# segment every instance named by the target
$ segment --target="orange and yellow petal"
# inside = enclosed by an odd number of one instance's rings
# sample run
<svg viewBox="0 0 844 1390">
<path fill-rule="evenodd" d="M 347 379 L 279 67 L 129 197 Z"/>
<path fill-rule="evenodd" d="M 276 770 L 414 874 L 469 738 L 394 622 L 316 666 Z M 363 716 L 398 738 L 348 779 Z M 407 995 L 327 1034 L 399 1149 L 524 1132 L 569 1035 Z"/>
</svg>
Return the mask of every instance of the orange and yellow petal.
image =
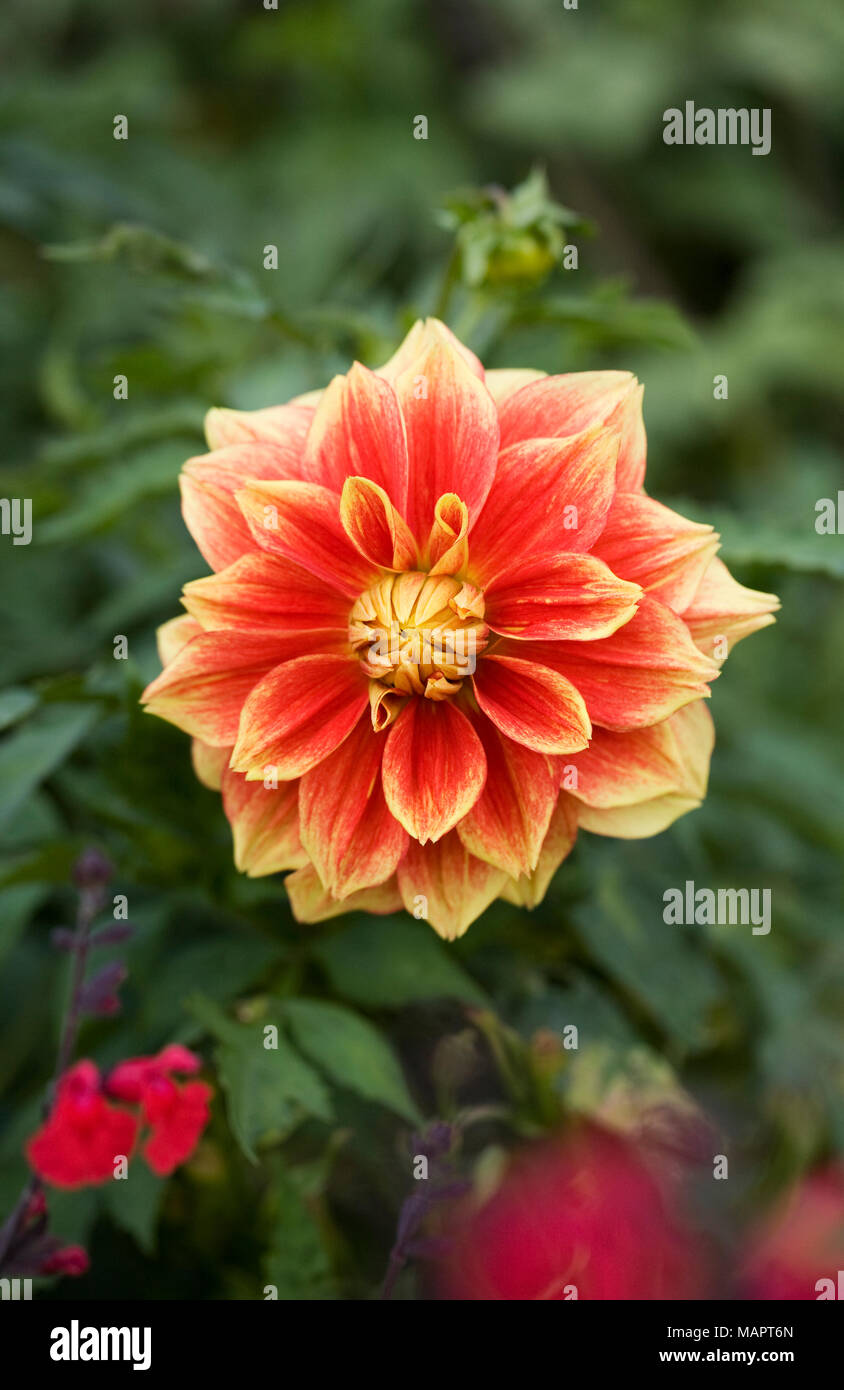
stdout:
<svg viewBox="0 0 844 1390">
<path fill-rule="evenodd" d="M 510 369 L 493 369 L 486 371 L 484 379 L 486 386 L 500 410 L 503 402 L 524 386 L 546 377 L 546 373 L 535 369 L 523 368 L 514 368 Z"/>
<path fill-rule="evenodd" d="M 238 870 L 254 878 L 289 869 L 296 869 L 308 864 L 308 857 L 302 845 L 299 833 L 298 786 L 296 782 L 279 782 L 277 786 L 247 781 L 244 776 L 227 767 L 222 778 L 223 809 L 232 828 L 235 864 Z"/>
<path fill-rule="evenodd" d="M 222 447 L 211 454 L 187 460 L 180 476 L 183 518 L 201 553 L 213 570 L 226 568 L 254 546 L 249 529 L 234 499 L 234 494 L 250 479 L 279 480 L 290 476 L 295 463 L 291 452 L 278 445 L 264 442 L 249 442 Z"/>
<path fill-rule="evenodd" d="M 487 776 L 483 791 L 474 805 L 458 824 L 457 831 L 467 851 L 516 878 L 535 869 L 557 799 L 560 780 L 558 761 L 528 748 L 503 735 L 489 720 L 482 716 L 475 719 L 475 727 L 483 744 L 487 762 Z"/>
<path fill-rule="evenodd" d="M 501 897 L 518 906 L 534 908 L 542 901 L 555 873 L 572 849 L 576 840 L 578 825 L 578 810 L 574 802 L 563 792 L 559 797 L 546 833 L 535 869 L 529 874 L 507 879 L 500 892 Z"/>
<path fill-rule="evenodd" d="M 184 587 L 182 602 L 199 630 L 233 629 L 245 632 L 265 632 L 269 634 L 306 630 L 325 629 L 345 634 L 348 627 L 349 601 L 335 589 L 299 565 L 264 552 L 252 551 L 217 573 L 189 583 Z"/>
<path fill-rule="evenodd" d="M 190 734 L 216 747 L 233 746 L 237 739 L 241 712 L 251 691 L 273 668 L 305 651 L 312 652 L 335 648 L 346 639 L 325 631 L 275 635 L 227 630 L 201 631 L 180 650 L 158 678 L 147 687 L 141 698 L 148 712 L 165 719 Z"/>
<path fill-rule="evenodd" d="M 353 911 L 363 911 L 379 915 L 397 912 L 402 908 L 402 898 L 395 878 L 383 884 L 361 890 L 342 900 L 335 899 L 323 885 L 314 866 L 309 863 L 288 876 L 284 882 L 294 917 L 301 923 L 314 924 Z"/>
<path fill-rule="evenodd" d="M 475 695 L 481 710 L 503 734 L 535 751 L 552 755 L 573 752 L 587 747 L 591 731 L 591 725 L 586 705 L 578 689 L 558 670 L 511 655 L 486 655 L 479 664 L 473 678 Z"/>
<path fill-rule="evenodd" d="M 341 523 L 349 539 L 367 563 L 385 569 L 399 571 L 416 569 L 418 562 L 417 547 L 409 527 L 392 503 L 387 492 L 376 483 L 361 477 L 350 477 L 343 484 L 340 505 Z"/>
<path fill-rule="evenodd" d="M 619 493 L 614 500 L 603 531 L 593 549 L 593 554 L 605 561 L 615 573 L 638 584 L 647 592 L 680 614 L 688 606 L 717 550 L 719 539 L 711 526 L 692 522 L 644 494 Z"/>
<path fill-rule="evenodd" d="M 716 556 L 711 561 L 694 595 L 682 615 L 694 641 L 702 652 L 718 661 L 723 660 L 735 644 L 750 634 L 775 622 L 774 614 L 781 607 L 777 596 L 747 588 L 735 580 L 722 560 Z"/>
<path fill-rule="evenodd" d="M 646 459 L 646 439 L 642 414 L 642 388 L 630 373 L 613 371 L 566 374 L 546 377 L 528 384 L 505 398 L 500 407 L 501 449 L 519 442 L 536 438 L 558 438 L 572 435 L 594 426 L 616 434 L 619 441 L 617 485 L 621 491 L 638 491 L 643 483 Z"/>
<path fill-rule="evenodd" d="M 381 376 L 356 362 L 347 375 L 333 378 L 317 406 L 305 448 L 302 477 L 340 493 L 346 479 L 355 476 L 366 478 L 386 490 L 397 509 L 403 513 L 406 504 L 408 481 L 408 453 L 401 410 L 393 387 Z"/>
<path fill-rule="evenodd" d="M 314 412 L 305 397 L 284 405 L 248 411 L 241 411 L 224 408 L 213 408 L 207 412 L 205 419 L 205 434 L 210 449 L 215 450 L 234 445 L 254 442 L 274 444 L 283 448 L 288 459 L 300 460 Z"/>
<path fill-rule="evenodd" d="M 471 809 L 482 791 L 486 775 L 486 761 L 482 744 L 470 721 L 450 700 L 434 701 L 412 697 L 389 729 L 383 760 L 382 779 L 387 805 L 394 816 L 414 839 L 423 844 L 441 839 Z"/>
<path fill-rule="evenodd" d="M 588 752 L 570 760 L 577 766 L 577 787 L 570 790 L 578 800 L 578 818 L 583 829 L 599 835 L 614 835 L 621 840 L 635 840 L 660 833 L 681 816 L 697 808 L 704 800 L 716 730 L 705 702 L 697 700 L 657 726 L 627 734 L 598 733 Z"/>
<path fill-rule="evenodd" d="M 454 830 L 435 843 L 423 845 L 411 840 L 406 854 L 397 871 L 398 884 L 405 909 L 417 917 L 424 917 L 445 940 L 453 940 L 462 936 L 470 925 L 490 904 L 502 889 L 507 877 L 504 871 L 472 855 Z"/>
<path fill-rule="evenodd" d="M 506 448 L 499 456 L 494 487 L 471 534 L 469 576 L 483 587 L 498 579 L 516 579 L 527 558 L 572 551 L 587 553 L 602 530 L 614 496 L 618 437 L 596 427 L 568 439 L 535 439 Z"/>
<path fill-rule="evenodd" d="M 340 519 L 340 496 L 324 487 L 310 482 L 283 481 L 248 484 L 236 494 L 236 500 L 251 534 L 253 546 L 308 570 L 345 595 L 355 597 L 369 586 L 376 576 L 373 566 L 364 559 L 346 534 Z"/>
<path fill-rule="evenodd" d="M 656 600 L 644 595 L 633 618 L 609 637 L 591 642 L 507 643 L 507 651 L 544 663 L 567 676 L 583 697 L 592 721 L 602 727 L 619 730 L 641 728 L 662 721 L 684 705 L 710 694 L 708 682 L 716 678 L 720 668 L 696 648 L 682 619 Z"/>
<path fill-rule="evenodd" d="M 316 654 L 298 657 L 274 668 L 255 685 L 242 707 L 238 735 L 232 755 L 232 769 L 245 773 L 250 780 L 265 780 L 267 768 L 273 768 L 279 781 L 300 777 L 328 757 L 351 732 L 369 701 L 368 681 L 354 658 L 333 654 Z"/>
<path fill-rule="evenodd" d="M 468 533 L 470 521 L 469 510 L 465 502 L 454 493 L 446 493 L 437 500 L 427 548 L 428 562 L 428 573 L 432 575 L 453 575 L 466 567 L 468 556 Z"/>
<path fill-rule="evenodd" d="M 621 579 L 601 560 L 591 555 L 565 553 L 526 560 L 517 573 L 511 571 L 485 589 L 485 619 L 496 633 L 522 640 L 568 640 L 589 641 L 609 636 L 634 616 L 642 591 L 638 584 Z"/>
<path fill-rule="evenodd" d="M 453 491 L 467 504 L 471 519 L 478 515 L 492 485 L 495 474 L 499 439 L 498 415 L 493 400 L 462 355 L 446 342 L 435 341 L 396 379 L 396 389 L 406 429 L 409 467 L 407 508 L 403 512 L 415 537 L 423 539 L 428 535 L 438 498 Z"/>
<path fill-rule="evenodd" d="M 386 739 L 373 731 L 370 719 L 365 715 L 338 748 L 299 782 L 300 832 L 303 844 L 326 889 L 337 899 L 347 898 L 359 890 L 379 885 L 392 877 L 408 845 L 408 834 L 386 807 L 381 781 L 381 764 Z"/>
<path fill-rule="evenodd" d="M 191 745 L 191 757 L 193 769 L 198 780 L 210 790 L 220 791 L 222 787 L 222 779 L 230 759 L 231 749 L 226 747 L 215 747 L 194 738 Z"/>
<path fill-rule="evenodd" d="M 444 345 L 458 353 L 475 376 L 483 382 L 485 375 L 484 368 L 477 356 L 439 319 L 431 317 L 425 320 L 417 320 L 394 355 L 378 369 L 378 375 L 393 382 L 418 360 L 431 346 Z"/>
</svg>

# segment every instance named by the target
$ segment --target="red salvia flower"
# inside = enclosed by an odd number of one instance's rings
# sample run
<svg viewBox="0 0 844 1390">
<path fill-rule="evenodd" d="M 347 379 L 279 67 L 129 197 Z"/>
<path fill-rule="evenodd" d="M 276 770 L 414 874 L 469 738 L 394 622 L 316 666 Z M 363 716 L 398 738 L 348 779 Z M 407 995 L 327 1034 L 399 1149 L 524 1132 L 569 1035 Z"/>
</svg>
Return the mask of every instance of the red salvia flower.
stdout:
<svg viewBox="0 0 844 1390">
<path fill-rule="evenodd" d="M 173 1073 L 192 1074 L 199 1070 L 202 1060 L 181 1045 L 173 1044 L 153 1057 L 132 1058 L 117 1065 L 102 1084 L 97 1067 L 91 1061 L 80 1061 L 60 1079 L 55 1106 L 39 1131 L 30 1139 L 26 1151 L 33 1168 L 44 1180 L 63 1188 L 103 1182 L 114 1177 L 114 1160 L 119 1155 L 131 1157 L 142 1125 L 149 1129 L 141 1150 L 152 1171 L 165 1177 L 190 1157 L 209 1118 L 210 1087 L 199 1081 L 174 1082 Z M 107 1097 L 138 1108 L 134 1111 L 109 1104 Z"/>
<path fill-rule="evenodd" d="M 627 838 L 655 834 L 703 800 L 714 735 L 704 699 L 729 647 L 772 619 L 776 598 L 740 587 L 717 557 L 718 536 L 646 496 L 642 389 L 628 372 L 592 372 L 548 377 L 532 370 L 488 371 L 440 322 L 417 323 L 394 357 L 376 373 L 357 363 L 322 391 L 255 412 L 211 411 L 205 425 L 211 453 L 187 462 L 182 477 L 183 515 L 213 575 L 186 585 L 184 614 L 159 631 L 164 672 L 145 691 L 146 708 L 194 736 L 194 766 L 202 782 L 221 789 L 238 868 L 252 876 L 293 869 L 286 883 L 295 916 L 313 922 L 357 907 L 378 912 L 419 907 L 442 936 L 457 937 L 496 896 L 534 906 L 574 843 L 578 829 Z"/>
<path fill-rule="evenodd" d="M 37 1174 L 56 1187 L 71 1188 L 105 1182 L 113 1177 L 115 1160 L 118 1155 L 129 1156 L 134 1148 L 138 1130 L 138 1119 L 124 1109 L 110 1105 L 102 1093 L 98 1069 L 91 1061 L 77 1062 L 59 1081 L 55 1103 L 46 1121 L 27 1144 L 26 1153 Z"/>
</svg>

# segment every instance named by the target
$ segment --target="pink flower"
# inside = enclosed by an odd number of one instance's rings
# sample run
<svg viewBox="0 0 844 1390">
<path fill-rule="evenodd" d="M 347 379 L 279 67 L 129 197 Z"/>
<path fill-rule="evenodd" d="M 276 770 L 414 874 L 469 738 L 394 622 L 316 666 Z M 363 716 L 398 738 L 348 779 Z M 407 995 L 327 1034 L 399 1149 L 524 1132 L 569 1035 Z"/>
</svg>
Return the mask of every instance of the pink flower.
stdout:
<svg viewBox="0 0 844 1390">
<path fill-rule="evenodd" d="M 691 1299 L 703 1296 L 706 1279 L 695 1237 L 668 1196 L 631 1145 L 608 1132 L 592 1128 L 569 1140 L 554 1140 L 537 1145 L 516 1159 L 497 1192 L 477 1211 L 465 1206 L 458 1217 L 452 1251 L 441 1271 L 440 1287 L 443 1297 L 457 1300 L 564 1301 L 568 1299 L 618 1300 Z"/>
<path fill-rule="evenodd" d="M 844 1168 L 836 1165 L 811 1176 L 793 1190 L 778 1210 L 764 1221 L 750 1239 L 739 1277 L 739 1285 L 744 1296 L 751 1299 L 800 1301 L 840 1297 L 838 1282 L 839 1271 L 844 1271 Z"/>
</svg>

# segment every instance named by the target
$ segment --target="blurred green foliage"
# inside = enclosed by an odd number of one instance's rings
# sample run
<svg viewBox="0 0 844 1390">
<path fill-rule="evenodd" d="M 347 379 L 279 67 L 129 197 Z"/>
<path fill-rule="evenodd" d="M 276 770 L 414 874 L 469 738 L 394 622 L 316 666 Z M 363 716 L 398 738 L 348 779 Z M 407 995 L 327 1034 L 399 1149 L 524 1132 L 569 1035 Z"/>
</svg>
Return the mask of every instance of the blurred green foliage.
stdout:
<svg viewBox="0 0 844 1390">
<path fill-rule="evenodd" d="M 6 73 L 0 103 L 0 210 L 3 496 L 33 498 L 32 545 L 0 538 L 0 832 L 0 1211 L 10 1207 L 25 1173 L 20 1145 L 36 1124 L 67 981 L 47 934 L 73 910 L 68 878 L 74 856 L 91 840 L 108 849 L 136 926 L 120 1018 L 88 1025 L 82 1049 L 104 1065 L 177 1039 L 202 1047 L 220 1093 L 211 1129 L 194 1163 L 165 1185 L 136 1171 L 125 1189 L 54 1197 L 56 1229 L 91 1246 L 93 1269 L 73 1294 L 254 1299 L 272 1282 L 282 1298 L 369 1297 L 378 1287 L 411 1179 L 409 1131 L 436 1117 L 463 1117 L 466 1164 L 557 1121 L 560 1106 L 613 1119 L 613 1097 L 692 1096 L 717 1125 L 733 1181 L 706 1187 L 708 1227 L 728 1233 L 791 1178 L 844 1145 L 841 697 L 844 670 L 843 541 L 814 533 L 815 500 L 837 495 L 844 327 L 844 263 L 837 190 L 842 151 L 844 13 L 826 1 L 612 0 L 567 12 L 557 0 L 284 0 L 270 13 L 256 0 L 151 0 L 125 7 L 98 0 L 7 0 L 0 19 Z M 452 948 L 410 919 L 345 918 L 306 930 L 293 923 L 280 881 L 239 878 L 218 799 L 194 781 L 185 737 L 138 712 L 137 695 L 156 670 L 154 627 L 176 611 L 180 585 L 204 569 L 180 519 L 175 478 L 185 457 L 203 451 L 201 420 L 209 404 L 258 408 L 320 385 L 352 359 L 383 361 L 414 317 L 438 308 L 491 366 L 634 369 L 646 385 L 650 492 L 720 526 L 724 557 L 744 581 L 782 595 L 779 625 L 738 648 L 712 697 L 718 740 L 706 806 L 654 840 L 621 844 L 585 836 L 533 914 L 498 903 Z M 662 891 L 684 882 L 771 887 L 775 926 L 766 938 L 741 928 L 679 929 L 662 923 Z M 772 107 L 773 151 L 664 146 L 662 110 L 685 102 Z M 540 1040 L 576 1024 L 580 1051 L 546 1056 Z M 265 1025 L 278 1027 L 280 1057 L 255 1043 Z M 577 242 L 578 270 L 560 267 L 563 242 Z M 128 636 L 130 660 L 112 659 L 115 634 Z M 265 245 L 279 246 L 279 271 L 263 270 Z M 714 375 L 729 376 L 728 400 L 713 400 Z M 113 139 L 114 115 L 128 116 L 129 140 Z M 128 376 L 128 401 L 113 399 L 115 374 Z M 428 140 L 413 139 L 415 115 L 428 116 Z"/>
</svg>

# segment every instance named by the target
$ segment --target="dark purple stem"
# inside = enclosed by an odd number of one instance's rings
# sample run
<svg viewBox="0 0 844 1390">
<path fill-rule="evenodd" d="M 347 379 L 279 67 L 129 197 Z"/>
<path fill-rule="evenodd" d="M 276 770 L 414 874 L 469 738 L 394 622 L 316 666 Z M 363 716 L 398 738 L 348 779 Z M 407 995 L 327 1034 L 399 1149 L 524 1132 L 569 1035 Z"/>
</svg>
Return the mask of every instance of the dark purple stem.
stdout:
<svg viewBox="0 0 844 1390">
<path fill-rule="evenodd" d="M 54 1100 L 58 1080 L 68 1068 L 72 1057 L 81 1020 L 81 1000 L 92 925 L 103 904 L 102 886 L 98 883 L 81 886 L 71 953 L 73 958 L 69 996 L 61 1031 L 56 1067 L 45 1099 L 44 1118 L 48 1116 Z M 27 1182 L 9 1218 L 0 1229 L 0 1267 L 19 1237 L 23 1220 L 32 1198 L 43 1186 L 38 1174 L 33 1174 Z"/>
</svg>

